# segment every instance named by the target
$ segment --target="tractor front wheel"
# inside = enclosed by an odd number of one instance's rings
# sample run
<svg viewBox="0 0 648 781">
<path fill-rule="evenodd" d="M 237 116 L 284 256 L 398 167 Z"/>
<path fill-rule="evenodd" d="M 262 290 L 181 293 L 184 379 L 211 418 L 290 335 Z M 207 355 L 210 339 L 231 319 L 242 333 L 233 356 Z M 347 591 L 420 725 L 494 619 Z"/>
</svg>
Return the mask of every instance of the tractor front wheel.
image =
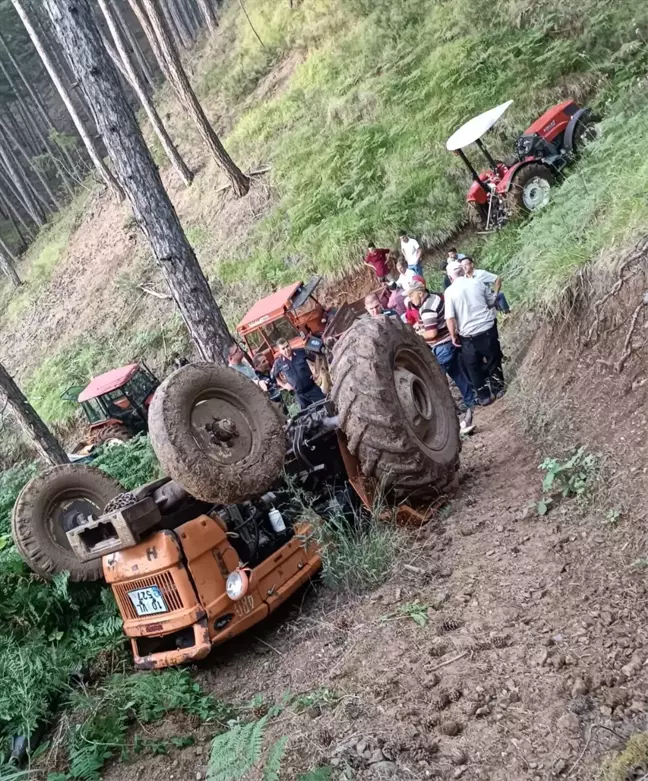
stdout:
<svg viewBox="0 0 648 781">
<path fill-rule="evenodd" d="M 12 535 L 20 556 L 33 571 L 46 578 L 67 570 L 72 581 L 92 581 L 102 577 L 101 560 L 82 562 L 76 558 L 67 541 L 67 532 L 84 521 L 89 515 L 99 518 L 108 502 L 124 490 L 119 483 L 100 470 L 90 466 L 67 464 L 49 468 L 28 482 L 19 495 L 14 506 L 12 516 Z"/>
<path fill-rule="evenodd" d="M 152 446 L 165 473 L 185 488 L 193 497 L 208 502 L 231 504 L 245 501 L 270 489 L 282 472 L 286 452 L 285 437 L 275 406 L 255 383 L 235 370 L 210 363 L 195 363 L 180 368 L 168 376 L 157 390 L 149 410 L 149 433 Z"/>
<path fill-rule="evenodd" d="M 514 176 L 507 198 L 512 217 L 519 217 L 534 213 L 548 204 L 551 190 L 555 182 L 554 174 L 548 166 L 540 163 L 531 163 L 521 168 Z"/>
<path fill-rule="evenodd" d="M 438 497 L 453 481 L 459 465 L 460 442 L 458 419 L 446 377 L 423 338 L 398 319 L 383 316 L 360 318 L 348 329 L 334 348 L 331 369 L 333 383 L 332 396 L 338 412 L 339 425 L 346 438 L 349 451 L 358 458 L 364 475 L 377 481 L 380 488 L 399 499 L 421 502 Z"/>
</svg>

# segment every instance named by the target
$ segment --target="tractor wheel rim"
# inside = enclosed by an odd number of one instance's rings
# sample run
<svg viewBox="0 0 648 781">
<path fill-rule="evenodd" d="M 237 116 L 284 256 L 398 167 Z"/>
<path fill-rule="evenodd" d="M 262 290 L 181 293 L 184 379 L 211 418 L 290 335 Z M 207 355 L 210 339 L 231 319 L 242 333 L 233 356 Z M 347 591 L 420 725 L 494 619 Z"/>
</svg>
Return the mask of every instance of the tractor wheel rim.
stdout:
<svg viewBox="0 0 648 781">
<path fill-rule="evenodd" d="M 70 548 L 67 539 L 67 532 L 85 522 L 90 517 L 98 518 L 103 513 L 103 507 L 99 498 L 89 493 L 80 493 L 78 489 L 70 489 L 59 494 L 50 502 L 46 510 L 47 523 L 52 537 L 61 547 Z"/>
<path fill-rule="evenodd" d="M 540 177 L 534 177 L 525 184 L 522 195 L 524 205 L 530 212 L 546 206 L 549 201 L 549 197 L 551 186 L 549 181 Z"/>
<path fill-rule="evenodd" d="M 206 390 L 195 400 L 190 413 L 190 420 L 194 438 L 200 449 L 214 461 L 224 464 L 233 464 L 243 459 L 251 452 L 257 433 L 253 422 L 249 417 L 243 404 L 236 395 L 220 387 Z"/>
<path fill-rule="evenodd" d="M 443 446 L 447 438 L 443 415 L 439 414 L 434 396 L 435 378 L 430 368 L 414 353 L 404 348 L 397 353 L 394 364 L 394 380 L 399 402 L 408 425 L 415 437 L 426 450 L 434 452 Z"/>
</svg>

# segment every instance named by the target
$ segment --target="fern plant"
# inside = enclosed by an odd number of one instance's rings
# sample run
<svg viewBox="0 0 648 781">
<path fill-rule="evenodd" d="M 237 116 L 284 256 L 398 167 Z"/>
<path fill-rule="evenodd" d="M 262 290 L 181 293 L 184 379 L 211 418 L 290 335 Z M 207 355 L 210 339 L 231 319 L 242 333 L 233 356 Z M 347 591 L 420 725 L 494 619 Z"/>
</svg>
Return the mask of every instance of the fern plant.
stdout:
<svg viewBox="0 0 648 781">
<path fill-rule="evenodd" d="M 207 781 L 237 781 L 243 777 L 258 764 L 262 754 L 263 742 L 268 716 L 264 717 L 258 720 L 233 726 L 231 729 L 215 737 L 212 742 L 207 772 Z"/>
</svg>

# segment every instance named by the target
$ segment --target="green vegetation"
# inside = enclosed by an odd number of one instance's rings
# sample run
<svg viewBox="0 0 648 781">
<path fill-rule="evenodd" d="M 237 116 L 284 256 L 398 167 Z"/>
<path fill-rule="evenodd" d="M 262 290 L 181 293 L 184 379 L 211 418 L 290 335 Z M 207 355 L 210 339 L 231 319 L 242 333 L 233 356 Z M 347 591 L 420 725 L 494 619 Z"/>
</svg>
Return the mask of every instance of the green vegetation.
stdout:
<svg viewBox="0 0 648 781">
<path fill-rule="evenodd" d="M 93 465 L 99 468 L 119 481 L 125 490 L 129 491 L 163 476 L 158 462 L 147 436 L 138 436 L 121 445 L 117 445 L 110 447 L 104 447 L 100 455 L 94 460 Z"/>
<path fill-rule="evenodd" d="M 547 458 L 538 466 L 545 474 L 542 485 L 542 498 L 537 502 L 536 508 L 539 515 L 545 515 L 554 504 L 562 499 L 573 497 L 584 500 L 591 491 L 600 469 L 600 461 L 599 457 L 586 451 L 584 447 L 580 447 L 564 460 L 560 460 L 556 458 Z"/>
<path fill-rule="evenodd" d="M 222 729 L 233 713 L 231 707 L 220 702 L 203 692 L 200 686 L 192 680 L 190 672 L 185 669 L 139 674 L 118 674 L 112 676 L 97 688 L 69 692 L 67 704 L 69 716 L 58 739 L 63 741 L 66 756 L 64 772 L 59 772 L 49 781 L 98 781 L 101 777 L 101 770 L 107 761 L 116 757 L 126 760 L 132 756 L 144 753 L 167 753 L 169 748 L 187 746 L 193 743 L 191 736 L 180 735 L 160 740 L 143 737 L 137 734 L 129 739 L 129 730 L 134 725 L 159 721 L 171 712 L 180 711 L 196 716 L 203 722 L 210 722 Z"/>
<path fill-rule="evenodd" d="M 48 583 L 36 578 L 23 563 L 11 541 L 10 516 L 15 499 L 24 485 L 39 470 L 36 464 L 26 463 L 3 472 L 0 478 L 0 623 L 4 630 L 0 643 L 0 680 L 4 681 L 0 694 L 0 743 L 4 744 L 11 735 L 28 735 L 64 703 L 69 694 L 71 679 L 90 666 L 109 671 L 122 657 L 125 646 L 120 619 L 110 591 L 98 584 L 77 584 L 68 582 L 67 574 L 61 574 Z M 146 438 L 136 438 L 119 447 L 106 448 L 95 463 L 117 479 L 128 489 L 159 477 L 159 467 Z M 140 708 L 144 704 L 143 682 L 140 686 Z M 157 697 L 159 702 L 169 695 L 166 690 Z M 180 707 L 172 704 L 168 709 Z"/>
<path fill-rule="evenodd" d="M 614 756 L 610 756 L 604 763 L 601 769 L 603 781 L 626 781 L 626 779 L 635 777 L 639 779 L 648 769 L 648 733 L 640 732 L 631 736 L 622 750 Z"/>
<path fill-rule="evenodd" d="M 223 20 L 224 32 L 234 39 L 227 56 L 206 75 L 200 91 L 205 99 L 225 89 L 233 102 L 248 98 L 271 67 L 290 53 L 306 52 L 288 83 L 259 102 L 252 96 L 227 142 L 235 157 L 254 164 L 272 162 L 277 204 L 253 231 L 240 256 L 221 263 L 220 273 L 227 282 L 245 277 L 274 284 L 308 271 L 340 272 L 354 259 L 369 236 L 391 245 L 401 224 L 431 243 L 447 238 L 462 224 L 466 175 L 459 163 L 445 150 L 445 140 L 463 120 L 510 97 L 516 103 L 493 134 L 494 151 L 510 153 L 515 135 L 554 101 L 568 95 L 602 108 L 620 91 L 626 92 L 647 70 L 648 9 L 639 9 L 627 0 L 613 5 L 593 0 L 575 7 L 549 0 L 533 5 L 516 0 L 491 5 L 477 16 L 468 0 L 429 5 L 418 0 L 380 1 L 305 0 L 296 10 L 264 0 L 247 4 L 266 45 L 262 50 L 233 4 Z M 640 117 L 631 130 L 639 155 L 646 124 Z M 597 249 L 603 233 L 587 249 Z"/>
<path fill-rule="evenodd" d="M 414 601 L 403 604 L 397 610 L 382 617 L 381 620 L 386 621 L 402 619 L 406 618 L 410 619 L 420 627 L 426 626 L 429 618 L 428 613 L 430 606 L 415 599 Z"/>
</svg>

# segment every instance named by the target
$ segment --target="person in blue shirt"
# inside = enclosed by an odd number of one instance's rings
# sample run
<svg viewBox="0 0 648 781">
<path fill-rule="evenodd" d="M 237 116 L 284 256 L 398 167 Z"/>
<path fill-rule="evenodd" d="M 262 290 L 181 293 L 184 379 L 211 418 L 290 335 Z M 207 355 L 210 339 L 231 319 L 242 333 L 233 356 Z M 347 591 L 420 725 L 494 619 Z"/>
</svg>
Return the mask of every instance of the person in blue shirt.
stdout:
<svg viewBox="0 0 648 781">
<path fill-rule="evenodd" d="M 294 393 L 297 402 L 302 410 L 326 397 L 314 381 L 307 359 L 305 350 L 300 348 L 294 349 L 287 340 L 281 339 L 275 344 L 279 354 L 274 363 L 270 375 L 276 380 L 279 387 Z"/>
</svg>

